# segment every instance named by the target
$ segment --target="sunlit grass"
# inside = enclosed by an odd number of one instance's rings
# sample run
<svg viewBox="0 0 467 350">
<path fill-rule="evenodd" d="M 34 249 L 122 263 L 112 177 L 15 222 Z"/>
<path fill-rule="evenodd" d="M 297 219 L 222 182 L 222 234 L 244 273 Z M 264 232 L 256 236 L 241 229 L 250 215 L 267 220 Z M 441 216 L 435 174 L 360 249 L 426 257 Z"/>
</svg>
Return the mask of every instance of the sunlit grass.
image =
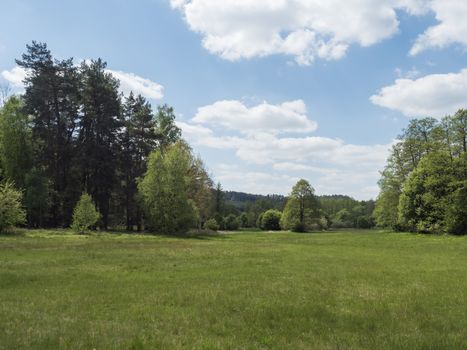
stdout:
<svg viewBox="0 0 467 350">
<path fill-rule="evenodd" d="M 75 235 L 68 231 L 47 231 L 41 230 L 0 236 L 0 349 L 165 349 L 169 348 L 208 349 L 467 349 L 467 241 L 466 237 L 412 235 L 370 231 L 303 234 L 245 232 L 226 235 L 177 238 L 144 235 L 112 234 Z"/>
</svg>

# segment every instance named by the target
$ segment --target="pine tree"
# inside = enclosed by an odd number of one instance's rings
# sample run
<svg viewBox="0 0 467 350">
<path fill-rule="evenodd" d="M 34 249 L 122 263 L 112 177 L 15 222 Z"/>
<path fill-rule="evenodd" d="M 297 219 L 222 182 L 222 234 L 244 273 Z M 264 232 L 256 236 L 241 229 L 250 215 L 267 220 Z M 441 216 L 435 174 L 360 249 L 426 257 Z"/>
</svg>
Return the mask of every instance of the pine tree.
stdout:
<svg viewBox="0 0 467 350">
<path fill-rule="evenodd" d="M 146 167 L 148 155 L 157 147 L 158 136 L 156 130 L 156 125 L 154 116 L 150 105 L 145 98 L 140 95 L 136 97 L 131 92 L 123 106 L 123 121 L 124 129 L 120 139 L 121 150 L 120 151 L 120 173 L 122 180 L 123 200 L 125 211 L 127 230 L 130 230 L 135 223 L 140 231 L 141 228 L 142 212 L 139 201 L 137 199 L 137 179 L 143 176 L 146 171 Z"/>
<path fill-rule="evenodd" d="M 102 228 L 107 229 L 109 222 L 110 202 L 116 179 L 116 170 L 118 162 L 117 154 L 118 150 L 118 140 L 117 136 L 121 126 L 120 119 L 121 108 L 120 97 L 118 90 L 119 82 L 111 74 L 106 72 L 106 63 L 99 59 L 88 63 L 84 62 L 81 66 L 82 81 L 83 87 L 81 92 L 83 113 L 80 123 L 78 146 L 80 155 L 79 163 L 82 181 L 86 190 L 93 198 L 102 217 Z"/>
<path fill-rule="evenodd" d="M 24 99 L 26 113 L 32 115 L 32 133 L 34 148 L 34 165 L 39 169 L 44 169 L 44 173 L 51 182 L 50 193 L 50 220 L 48 224 L 54 226 L 64 225 L 70 219 L 72 210 L 70 198 L 74 197 L 79 186 L 73 177 L 73 167 L 75 160 L 74 140 L 80 103 L 80 75 L 72 59 L 54 60 L 46 44 L 33 41 L 31 45 L 27 45 L 27 53 L 22 55 L 22 59 L 16 61 L 19 66 L 27 70 Z"/>
</svg>

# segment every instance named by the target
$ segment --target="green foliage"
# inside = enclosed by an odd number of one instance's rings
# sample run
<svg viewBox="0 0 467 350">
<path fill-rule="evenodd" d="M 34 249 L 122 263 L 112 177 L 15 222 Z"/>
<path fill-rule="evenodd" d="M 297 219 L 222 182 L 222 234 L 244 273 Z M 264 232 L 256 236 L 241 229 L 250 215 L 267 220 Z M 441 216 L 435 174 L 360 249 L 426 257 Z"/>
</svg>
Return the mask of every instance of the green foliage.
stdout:
<svg viewBox="0 0 467 350">
<path fill-rule="evenodd" d="M 72 59 L 57 60 L 53 58 L 46 44 L 33 41 L 31 45 L 27 45 L 27 51 L 17 63 L 21 67 L 28 71 L 25 80 L 25 92 L 23 96 L 25 114 L 30 116 L 33 151 L 33 165 L 43 173 L 50 182 L 49 205 L 46 225 L 59 226 L 68 224 L 71 218 L 74 204 L 76 199 L 79 195 L 78 189 L 82 188 L 81 184 L 76 180 L 79 176 L 76 172 L 76 156 L 78 152 L 76 146 L 76 136 L 78 132 L 79 117 L 84 107 L 80 100 L 82 89 L 82 81 L 78 67 L 74 64 Z M 84 150 L 79 154 L 85 154 Z"/>
<path fill-rule="evenodd" d="M 334 217 L 333 226 L 333 227 L 338 228 L 348 227 L 352 227 L 352 216 L 348 209 L 343 208 L 339 212 L 338 211 Z"/>
<path fill-rule="evenodd" d="M 107 228 L 109 223 L 110 203 L 116 180 L 116 168 L 114 164 L 118 164 L 117 132 L 122 125 L 117 118 L 121 111 L 121 107 L 118 90 L 119 82 L 106 69 L 107 64 L 100 59 L 82 63 L 80 70 L 83 87 L 81 94 L 81 101 L 83 105 L 83 114 L 78 142 L 79 147 L 81 150 L 80 171 L 85 180 L 86 190 L 93 198 L 102 217 L 101 224 L 102 228 Z"/>
<path fill-rule="evenodd" d="M 23 112 L 24 106 L 22 100 L 16 96 L 12 96 L 0 110 L 0 161 L 4 176 L 15 183 L 19 188 L 24 189 L 26 184 L 26 177 L 32 165 L 32 146 L 31 131 L 28 116 Z"/>
<path fill-rule="evenodd" d="M 15 226 L 24 224 L 26 219 L 26 214 L 23 208 L 21 203 L 22 199 L 22 193 L 14 188 L 13 184 L 8 181 L 0 184 L 0 234 L 11 228 Z"/>
<path fill-rule="evenodd" d="M 294 186 L 286 204 L 281 220 L 280 226 L 284 229 L 299 232 L 303 232 L 311 229 L 316 219 L 319 215 L 318 206 L 318 202 L 314 194 L 314 190 L 306 180 L 300 179 Z"/>
<path fill-rule="evenodd" d="M 169 146 L 163 151 L 159 149 L 151 153 L 149 159 L 148 170 L 138 185 L 139 193 L 143 201 L 146 216 L 148 223 L 148 228 L 158 233 L 167 234 L 183 233 L 196 225 L 198 217 L 198 211 L 194 201 L 189 198 L 190 185 L 192 180 L 190 176 L 191 165 L 191 155 L 189 151 L 183 143 L 179 142 Z"/>
<path fill-rule="evenodd" d="M 86 193 L 83 193 L 80 198 L 74 210 L 73 215 L 73 221 L 71 227 L 75 232 L 82 234 L 86 233 L 91 227 L 95 226 L 99 219 L 100 215 L 96 208 L 90 195 Z"/>
<path fill-rule="evenodd" d="M 381 191 L 377 201 L 375 210 L 373 215 L 377 225 L 383 227 L 429 233 L 445 232 L 456 233 L 464 232 L 465 203 L 464 192 L 467 173 L 465 166 L 467 131 L 467 111 L 460 110 L 453 116 L 447 116 L 440 123 L 431 118 L 412 120 L 399 138 L 400 142 L 394 145 L 386 167 L 382 173 L 380 184 Z"/>
<path fill-rule="evenodd" d="M 29 226 L 37 228 L 39 227 L 43 227 L 47 217 L 48 210 L 50 206 L 49 199 L 50 201 L 49 192 L 49 182 L 43 173 L 36 168 L 33 168 L 26 176 L 26 190 L 24 200 L 25 206 L 27 210 L 27 217 Z"/>
<path fill-rule="evenodd" d="M 403 228 L 413 231 L 432 233 L 441 232 L 447 208 L 450 204 L 447 197 L 451 193 L 450 186 L 454 179 L 453 174 L 452 162 L 447 154 L 443 152 L 434 152 L 424 157 L 419 163 L 417 167 L 409 176 L 404 185 L 399 205 L 399 222 Z"/>
<path fill-rule="evenodd" d="M 230 231 L 234 231 L 239 229 L 240 225 L 238 218 L 233 214 L 230 214 L 224 218 L 224 221 L 225 229 Z"/>
<path fill-rule="evenodd" d="M 240 227 L 245 228 L 249 227 L 249 222 L 247 213 L 243 212 L 243 214 L 242 212 L 238 218 L 240 226 Z"/>
<path fill-rule="evenodd" d="M 156 115 L 155 116 L 155 126 L 157 134 L 160 148 L 164 148 L 171 144 L 175 143 L 181 140 L 181 129 L 175 125 L 175 114 L 173 108 L 167 105 L 161 105 L 163 106 L 158 106 Z"/>
<path fill-rule="evenodd" d="M 120 149 L 118 155 L 120 171 L 117 173 L 121 186 L 119 186 L 117 191 L 125 213 L 125 225 L 128 230 L 132 230 L 135 224 L 140 232 L 142 228 L 142 211 L 141 204 L 137 197 L 137 179 L 143 176 L 146 171 L 146 161 L 149 153 L 157 147 L 159 136 L 156 131 L 156 124 L 151 105 L 142 95 L 135 96 L 131 92 L 130 95 L 126 98 L 122 107 L 122 117 L 123 131 L 119 137 Z"/>
<path fill-rule="evenodd" d="M 281 223 L 282 214 L 281 212 L 275 209 L 270 209 L 262 214 L 260 228 L 264 230 L 278 231 L 281 230 L 280 221 Z"/>
<path fill-rule="evenodd" d="M 445 221 L 445 227 L 447 232 L 459 235 L 463 235 L 467 234 L 467 180 L 465 180 L 456 184 L 457 189 L 453 191 L 451 195 L 449 195 L 448 200 L 450 204 L 447 209 Z"/>
<path fill-rule="evenodd" d="M 217 231 L 221 228 L 220 227 L 216 220 L 217 219 L 212 218 L 205 221 L 203 228 L 208 230 Z"/>
</svg>

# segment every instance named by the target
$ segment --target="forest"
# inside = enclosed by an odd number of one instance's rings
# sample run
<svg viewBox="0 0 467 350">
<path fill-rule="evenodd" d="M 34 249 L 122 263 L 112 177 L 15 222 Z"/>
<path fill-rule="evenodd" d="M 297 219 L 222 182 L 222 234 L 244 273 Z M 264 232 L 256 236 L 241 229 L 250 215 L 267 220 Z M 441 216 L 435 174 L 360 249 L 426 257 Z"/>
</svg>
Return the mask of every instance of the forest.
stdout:
<svg viewBox="0 0 467 350">
<path fill-rule="evenodd" d="M 174 109 L 166 104 L 154 108 L 142 95 L 123 96 L 119 91 L 119 81 L 106 70 L 106 62 L 100 59 L 75 62 L 71 59 L 56 60 L 45 43 L 33 42 L 15 63 L 27 71 L 23 95 L 4 96 L 0 113 L 0 161 L 1 171 L 0 204 L 2 211 L 0 231 L 17 226 L 36 228 L 71 227 L 82 233 L 90 229 L 140 231 L 167 234 L 183 233 L 191 229 L 222 230 L 235 230 L 254 227 L 265 230 L 315 231 L 344 228 L 388 228 L 398 231 L 463 234 L 467 233 L 467 110 L 462 110 L 439 121 L 433 118 L 413 119 L 394 143 L 386 167 L 381 171 L 380 193 L 376 201 L 358 201 L 345 195 L 319 196 L 308 181 L 302 179 L 292 188 L 289 196 L 274 195 L 264 196 L 223 190 L 220 183 L 215 184 L 202 160 L 182 137 L 181 129 L 176 126 Z"/>
</svg>

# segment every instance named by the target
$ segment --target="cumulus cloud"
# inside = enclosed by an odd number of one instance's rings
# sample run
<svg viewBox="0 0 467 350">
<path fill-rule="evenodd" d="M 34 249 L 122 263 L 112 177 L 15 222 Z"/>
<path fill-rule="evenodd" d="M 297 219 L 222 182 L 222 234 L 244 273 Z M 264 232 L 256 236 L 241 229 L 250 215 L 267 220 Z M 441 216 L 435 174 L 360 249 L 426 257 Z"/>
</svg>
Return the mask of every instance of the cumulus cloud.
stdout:
<svg viewBox="0 0 467 350">
<path fill-rule="evenodd" d="M 433 0 L 429 2 L 429 7 L 435 14 L 436 18 L 439 23 L 429 28 L 422 34 L 418 37 L 410 52 L 411 55 L 415 55 L 429 48 L 444 48 L 452 44 L 459 44 L 466 48 L 467 48 L 467 23 L 465 19 L 467 16 L 467 2 L 463 0 Z"/>
<path fill-rule="evenodd" d="M 377 193 L 376 183 L 379 177 L 378 171 L 384 167 L 391 145 L 360 145 L 350 144 L 335 138 L 307 135 L 289 136 L 303 132 L 299 127 L 292 128 L 289 123 L 285 123 L 289 129 L 288 135 L 281 135 L 278 124 L 273 127 L 268 125 L 267 112 L 264 117 L 256 118 L 250 125 L 244 121 L 228 118 L 220 118 L 216 115 L 198 113 L 190 122 L 177 122 L 178 126 L 182 129 L 183 135 L 192 145 L 232 152 L 241 164 L 249 164 L 247 169 L 236 169 L 221 167 L 215 168 L 216 177 L 228 188 L 257 193 L 279 193 L 286 194 L 295 180 L 300 177 L 311 179 L 313 184 L 320 193 L 349 193 L 361 198 L 375 197 Z M 229 129 L 230 135 L 224 135 L 220 132 L 216 132 L 212 129 L 220 126 Z M 255 171 L 247 170 L 260 166 L 264 171 Z M 242 125 L 247 126 L 248 132 L 242 131 Z M 299 110 L 306 111 L 306 106 L 302 105 Z M 277 106 L 288 105 L 285 103 Z"/>
<path fill-rule="evenodd" d="M 370 99 L 374 104 L 401 112 L 407 116 L 412 117 L 422 117 L 431 116 L 437 118 L 441 118 L 448 114 L 452 114 L 460 108 L 464 108 L 467 104 L 467 69 L 463 69 L 459 73 L 437 74 L 428 75 L 417 79 L 397 79 L 394 84 L 383 88 L 377 94 L 370 97 Z"/>
<path fill-rule="evenodd" d="M 213 104 L 199 108 L 193 122 L 197 123 L 223 127 L 245 133 L 256 132 L 282 133 L 287 132 L 310 132 L 316 130 L 317 126 L 316 122 L 309 119 L 306 115 L 307 111 L 305 103 L 301 100 L 286 102 L 279 105 L 273 105 L 265 102 L 256 106 L 250 107 L 245 106 L 242 102 L 234 100 L 217 101 Z"/>
<path fill-rule="evenodd" d="M 226 164 L 219 164 L 214 169 L 214 173 L 217 181 L 220 181 L 224 186 L 228 184 L 230 190 L 231 189 L 258 194 L 288 194 L 291 188 L 300 178 L 281 173 L 275 173 L 259 171 L 250 171 L 238 166 L 233 166 Z"/>
<path fill-rule="evenodd" d="M 394 35 L 398 30 L 397 10 L 403 10 L 414 15 L 424 14 L 428 9 L 429 0 L 345 0 L 230 0 L 171 0 L 172 7 L 181 11 L 190 29 L 202 35 L 203 45 L 210 52 L 232 61 L 276 54 L 292 55 L 299 64 L 310 65 L 316 57 L 328 60 L 338 59 L 344 56 L 350 45 L 370 46 Z"/>
<path fill-rule="evenodd" d="M 136 94 L 140 94 L 146 98 L 155 100 L 162 99 L 164 95 L 163 92 L 163 86 L 155 82 L 132 73 L 107 69 L 106 71 L 112 74 L 116 78 L 120 81 L 120 91 L 125 95 L 129 95 L 130 91 Z"/>
<path fill-rule="evenodd" d="M 26 71 L 22 68 L 18 66 L 17 66 L 9 70 L 5 70 L 1 72 L 1 76 L 14 87 L 21 88 L 23 88 L 23 80 L 25 79 L 26 75 Z"/>
<path fill-rule="evenodd" d="M 129 95 L 130 91 L 136 94 L 140 94 L 149 99 L 157 100 L 163 98 L 163 86 L 155 82 L 132 73 L 130 73 L 108 69 L 106 69 L 106 72 L 110 73 L 120 81 L 120 91 L 125 95 Z M 9 70 L 5 70 L 1 72 L 1 76 L 7 81 L 17 88 L 23 88 L 23 81 L 26 76 L 26 70 L 18 66 L 16 66 Z"/>
</svg>

